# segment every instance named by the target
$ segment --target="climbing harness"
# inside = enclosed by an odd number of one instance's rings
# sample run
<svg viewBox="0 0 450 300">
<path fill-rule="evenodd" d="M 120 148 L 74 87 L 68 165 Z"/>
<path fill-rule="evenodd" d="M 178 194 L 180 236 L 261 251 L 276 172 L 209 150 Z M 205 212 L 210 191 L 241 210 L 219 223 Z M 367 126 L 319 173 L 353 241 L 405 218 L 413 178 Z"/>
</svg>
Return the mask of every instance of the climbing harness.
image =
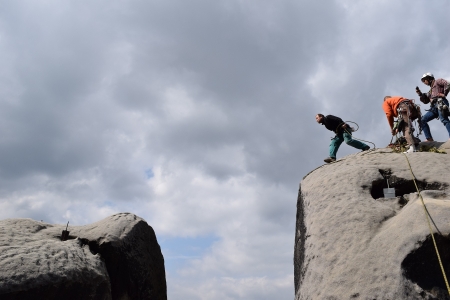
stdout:
<svg viewBox="0 0 450 300">
<path fill-rule="evenodd" d="M 412 170 L 412 168 L 408 158 L 404 153 L 402 153 L 405 157 L 407 161 L 415 186 L 422 203 L 430 232 L 434 246 L 437 256 L 439 263 L 443 276 L 449 296 L 450 294 L 450 288 L 444 268 L 441 259 L 437 246 L 434 236 L 430 221 L 431 217 L 423 199 L 423 198 L 417 185 L 415 176 Z M 440 234 L 441 234 L 439 230 L 437 228 L 433 221 L 433 223 Z"/>
<path fill-rule="evenodd" d="M 403 131 L 403 126 L 404 128 L 406 121 L 410 130 L 410 134 L 414 139 L 414 133 L 413 135 L 414 129 L 413 123 L 416 120 L 420 120 L 422 117 L 420 106 L 415 103 L 414 99 L 407 99 L 399 103 L 397 110 L 398 116 L 397 131 Z M 416 136 L 417 138 L 422 132 L 422 127 L 420 122 L 416 122 L 417 126 L 419 130 Z M 402 104 L 406 104 L 406 110 L 405 112 L 404 107 L 400 107 Z M 406 116 L 404 115 L 406 111 Z"/>
</svg>

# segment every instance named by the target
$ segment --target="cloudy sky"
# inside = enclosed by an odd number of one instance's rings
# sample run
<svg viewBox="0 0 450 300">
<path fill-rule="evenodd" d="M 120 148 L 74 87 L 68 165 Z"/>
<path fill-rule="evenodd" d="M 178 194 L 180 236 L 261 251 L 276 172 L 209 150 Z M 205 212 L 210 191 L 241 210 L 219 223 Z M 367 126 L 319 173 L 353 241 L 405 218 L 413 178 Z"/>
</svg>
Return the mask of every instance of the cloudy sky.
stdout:
<svg viewBox="0 0 450 300">
<path fill-rule="evenodd" d="M 294 299 L 293 257 L 296 205 L 299 182 L 311 170 L 321 165 L 328 154 L 328 144 L 333 134 L 314 122 L 315 113 L 333 114 L 358 123 L 361 129 L 354 135 L 384 148 L 392 138 L 380 103 L 386 94 L 416 98 L 415 85 L 427 90 L 420 80 L 422 73 L 431 72 L 436 76 L 450 79 L 449 0 L 354 1 L 252 0 L 118 0 L 78 1 L 44 0 L 0 1 L 0 218 L 29 218 L 54 223 L 88 224 L 118 212 L 132 212 L 144 218 L 155 230 L 165 258 L 169 299 Z M 436 119 L 430 123 L 435 140 L 449 139 L 444 127 Z M 344 144 L 337 158 L 358 151 Z"/>
</svg>

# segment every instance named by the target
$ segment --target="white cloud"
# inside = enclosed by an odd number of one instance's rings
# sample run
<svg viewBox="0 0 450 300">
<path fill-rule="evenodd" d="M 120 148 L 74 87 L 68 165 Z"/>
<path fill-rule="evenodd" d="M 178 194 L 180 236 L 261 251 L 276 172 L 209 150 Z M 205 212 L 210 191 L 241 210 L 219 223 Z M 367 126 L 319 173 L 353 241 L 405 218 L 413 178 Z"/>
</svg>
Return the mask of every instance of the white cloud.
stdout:
<svg viewBox="0 0 450 300">
<path fill-rule="evenodd" d="M 188 283 L 175 286 L 175 291 L 168 296 L 176 299 L 180 298 L 199 299 L 205 300 L 210 299 L 223 299 L 227 300 L 236 299 L 246 299 L 250 300 L 263 299 L 286 299 L 293 298 L 291 282 L 294 280 L 292 275 L 277 278 L 261 277 L 235 278 L 229 277 L 216 277 L 207 279 L 202 282 L 200 286 L 192 287 Z"/>
</svg>

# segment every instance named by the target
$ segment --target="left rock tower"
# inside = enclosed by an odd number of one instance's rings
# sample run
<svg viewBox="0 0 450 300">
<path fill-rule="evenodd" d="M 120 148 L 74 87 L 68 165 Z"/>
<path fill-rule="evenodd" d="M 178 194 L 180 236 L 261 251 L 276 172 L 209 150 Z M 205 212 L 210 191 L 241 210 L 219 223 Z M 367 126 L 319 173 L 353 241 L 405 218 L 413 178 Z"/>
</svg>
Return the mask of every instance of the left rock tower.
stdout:
<svg viewBox="0 0 450 300">
<path fill-rule="evenodd" d="M 39 222 L 29 219 L 9 219 L 0 221 L 0 299 L 7 300 L 18 299 L 22 300 L 31 299 L 140 299 L 163 300 L 167 299 L 164 259 L 154 231 L 142 218 L 130 213 L 118 213 L 93 224 L 82 226 L 69 226 L 69 240 L 61 241 L 61 233 L 66 227 L 62 225 L 55 225 Z"/>
</svg>

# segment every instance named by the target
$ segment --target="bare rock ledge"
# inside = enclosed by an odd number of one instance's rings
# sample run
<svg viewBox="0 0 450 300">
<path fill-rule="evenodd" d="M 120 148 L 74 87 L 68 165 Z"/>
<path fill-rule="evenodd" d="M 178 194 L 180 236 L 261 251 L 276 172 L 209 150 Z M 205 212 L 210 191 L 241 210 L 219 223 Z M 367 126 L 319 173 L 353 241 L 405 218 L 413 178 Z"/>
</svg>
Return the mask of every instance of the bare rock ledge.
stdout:
<svg viewBox="0 0 450 300">
<path fill-rule="evenodd" d="M 164 260 L 153 229 L 141 218 L 129 213 L 119 213 L 92 224 L 83 226 L 69 226 L 69 239 L 62 242 L 60 238 L 65 226 L 48 224 L 28 219 L 8 219 L 0 221 L 0 300 L 19 299 L 106 299 L 148 299 L 163 300 L 167 299 Z"/>
<path fill-rule="evenodd" d="M 295 300 L 338 299 L 377 299 L 381 300 L 416 299 L 450 299 L 433 244 L 424 208 L 412 180 L 412 175 L 405 156 L 386 148 L 350 155 L 331 164 L 323 166 L 311 172 L 302 180 L 297 203 L 297 218 L 294 260 Z M 427 152 L 406 154 L 407 155 L 425 203 L 435 225 L 431 224 L 446 274 L 450 277 L 450 155 Z M 396 198 L 384 198 L 383 188 L 388 188 L 384 177 L 389 174 L 390 187 L 395 188 Z M 449 153 L 450 143 L 437 144 Z"/>
</svg>

